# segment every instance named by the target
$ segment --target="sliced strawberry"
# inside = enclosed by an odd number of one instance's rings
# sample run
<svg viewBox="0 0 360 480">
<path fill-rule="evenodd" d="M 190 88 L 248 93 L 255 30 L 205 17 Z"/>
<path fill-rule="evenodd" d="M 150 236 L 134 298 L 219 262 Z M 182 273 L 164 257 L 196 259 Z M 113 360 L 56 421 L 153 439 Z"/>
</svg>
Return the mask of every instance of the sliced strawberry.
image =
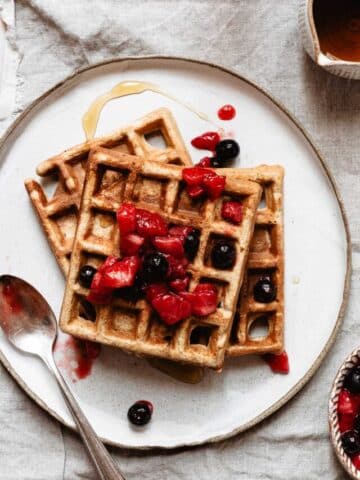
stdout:
<svg viewBox="0 0 360 480">
<path fill-rule="evenodd" d="M 340 412 L 338 420 L 339 422 L 339 429 L 341 433 L 351 430 L 353 428 L 354 420 L 354 416 L 351 414 L 341 414 Z"/>
<path fill-rule="evenodd" d="M 354 416 L 357 412 L 356 403 L 353 398 L 353 397 L 347 390 L 343 389 L 342 389 L 339 395 L 338 403 L 337 408 L 338 412 L 342 414 L 347 414 L 352 415 Z"/>
<path fill-rule="evenodd" d="M 360 454 L 355 454 L 352 458 L 352 460 L 351 458 L 353 464 L 357 470 L 360 470 Z"/>
<path fill-rule="evenodd" d="M 100 305 L 105 305 L 110 303 L 112 298 L 112 294 L 113 290 L 111 288 L 111 290 L 104 292 L 104 290 L 103 289 L 100 293 L 94 290 L 89 292 L 86 298 L 87 300 L 93 304 Z"/>
<path fill-rule="evenodd" d="M 191 304 L 186 300 L 175 294 L 170 292 L 158 295 L 153 299 L 151 303 L 152 307 L 156 310 L 160 317 L 166 324 L 171 325 L 176 323 L 190 316 L 191 312 Z"/>
<path fill-rule="evenodd" d="M 186 276 L 186 268 L 188 265 L 188 260 L 184 257 L 180 259 L 175 258 L 171 255 L 167 254 L 164 254 L 169 264 L 168 275 L 167 275 L 169 280 L 172 280 L 180 278 L 185 278 Z"/>
<path fill-rule="evenodd" d="M 180 291 L 182 292 L 178 292 L 180 296 L 186 300 L 187 300 L 192 306 L 194 302 L 195 304 L 196 299 L 196 295 L 194 293 L 186 291 Z"/>
<path fill-rule="evenodd" d="M 187 277 L 181 279 L 179 278 L 174 280 L 169 283 L 170 288 L 176 292 L 181 292 L 186 291 L 189 285 L 190 280 L 188 276 L 185 276 Z"/>
<path fill-rule="evenodd" d="M 168 290 L 165 284 L 150 284 L 150 285 L 146 287 L 146 296 L 147 300 L 151 303 L 157 296 L 164 294 L 168 292 Z"/>
<path fill-rule="evenodd" d="M 205 157 L 201 159 L 195 166 L 206 168 L 211 167 L 211 158 L 209 157 Z"/>
<path fill-rule="evenodd" d="M 146 237 L 153 237 L 157 235 L 167 235 L 167 226 L 164 220 L 159 214 L 155 213 L 142 209 L 136 209 L 136 230 L 139 235 Z"/>
<path fill-rule="evenodd" d="M 136 274 L 142 264 L 139 258 L 135 256 L 130 257 L 126 257 L 109 267 L 103 272 L 101 280 L 101 285 L 105 287 L 109 287 L 114 289 L 119 288 L 130 286 L 134 284 Z"/>
<path fill-rule="evenodd" d="M 202 186 L 204 177 L 207 173 L 212 173 L 212 170 L 206 168 L 198 167 L 187 167 L 189 168 L 184 168 L 182 171 L 182 177 L 188 186 Z"/>
<path fill-rule="evenodd" d="M 120 249 L 123 256 L 127 256 L 136 255 L 144 244 L 144 238 L 139 235 L 132 233 L 125 235 L 121 235 L 120 242 Z"/>
<path fill-rule="evenodd" d="M 102 285 L 102 274 L 99 270 L 94 276 L 91 285 L 89 293 L 86 297 L 88 301 L 94 304 L 106 304 L 111 301 L 113 289 L 111 288 L 107 288 Z"/>
<path fill-rule="evenodd" d="M 216 286 L 212 284 L 204 283 L 196 286 L 193 292 L 194 297 L 192 303 L 192 314 L 199 316 L 206 316 L 216 311 L 217 307 L 218 299 L 218 294 Z"/>
<path fill-rule="evenodd" d="M 193 292 L 193 293 L 198 294 L 209 293 L 213 293 L 217 294 L 217 288 L 214 284 L 208 283 L 199 283 L 195 288 Z"/>
<path fill-rule="evenodd" d="M 194 230 L 193 227 L 184 226 L 176 225 L 177 226 L 172 226 L 169 230 L 169 235 L 180 238 L 183 242 L 187 236 Z"/>
<path fill-rule="evenodd" d="M 206 132 L 200 136 L 194 138 L 191 142 L 191 143 L 195 148 L 200 149 L 212 151 L 214 151 L 217 144 L 220 140 L 220 136 L 217 132 L 211 131 L 207 132 Z"/>
<path fill-rule="evenodd" d="M 219 198 L 223 191 L 225 187 L 225 176 L 221 176 L 210 170 L 210 173 L 206 173 L 203 180 L 203 185 L 207 193 L 212 200 Z"/>
<path fill-rule="evenodd" d="M 88 301 L 94 304 L 106 304 L 111 301 L 113 289 L 104 286 L 102 280 L 103 273 L 109 268 L 116 264 L 119 259 L 115 256 L 108 256 L 102 265 L 98 267 L 97 271 L 93 278 L 88 296 L 86 297 Z"/>
<path fill-rule="evenodd" d="M 240 224 L 243 215 L 242 214 L 242 205 L 240 202 L 234 201 L 225 201 L 227 202 L 223 202 L 222 206 L 221 213 L 222 218 L 235 224 Z"/>
<path fill-rule="evenodd" d="M 187 185 L 186 187 L 186 191 L 190 197 L 195 199 L 199 198 L 204 195 L 205 191 L 205 188 L 201 186 L 195 186 Z"/>
<path fill-rule="evenodd" d="M 123 203 L 117 212 L 117 219 L 122 236 L 123 235 L 129 233 L 134 232 L 136 227 L 136 206 L 131 203 Z"/>
<path fill-rule="evenodd" d="M 191 197 L 196 198 L 204 193 L 202 189 L 204 189 L 211 199 L 215 199 L 219 197 L 225 188 L 225 177 L 219 175 L 211 169 L 199 167 L 192 167 L 190 168 L 184 168 L 182 174 L 183 179 L 187 185 L 186 191 Z"/>
<path fill-rule="evenodd" d="M 164 236 L 158 236 L 153 239 L 153 244 L 160 252 L 169 254 L 176 258 L 181 258 L 184 256 L 184 252 L 183 243 L 181 239 L 177 237 L 169 235 Z"/>
<path fill-rule="evenodd" d="M 280 373 L 285 374 L 289 373 L 289 362 L 288 357 L 286 352 L 285 351 L 278 355 L 272 354 L 268 354 L 262 355 L 262 356 L 266 363 L 270 366 L 271 370 L 275 373 Z"/>
<path fill-rule="evenodd" d="M 102 265 L 98 267 L 98 273 L 103 273 L 107 268 L 112 266 L 113 265 L 117 262 L 118 262 L 119 258 L 115 256 L 109 255 L 111 256 L 108 256 Z"/>
</svg>

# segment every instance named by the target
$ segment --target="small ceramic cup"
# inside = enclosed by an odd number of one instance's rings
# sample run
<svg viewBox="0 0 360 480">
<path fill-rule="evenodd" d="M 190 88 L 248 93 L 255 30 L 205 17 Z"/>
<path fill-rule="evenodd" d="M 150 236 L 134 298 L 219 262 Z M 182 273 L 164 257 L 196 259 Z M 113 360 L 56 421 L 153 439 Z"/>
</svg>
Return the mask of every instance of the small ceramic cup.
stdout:
<svg viewBox="0 0 360 480">
<path fill-rule="evenodd" d="M 339 429 L 338 414 L 337 409 L 340 391 L 343 388 L 344 380 L 348 372 L 355 366 L 360 364 L 360 348 L 356 348 L 346 359 L 340 368 L 335 378 L 332 388 L 329 401 L 329 424 L 331 441 L 338 459 L 348 474 L 355 480 L 360 480 L 360 470 L 356 469 L 352 462 L 350 457 L 343 450 L 341 442 L 341 433 Z"/>
<path fill-rule="evenodd" d="M 331 59 L 322 52 L 320 48 L 320 44 L 314 20 L 313 9 L 314 0 L 300 0 L 299 21 L 299 27 L 304 47 L 307 52 L 316 63 L 330 73 L 351 79 L 360 79 L 360 62 L 354 62 L 342 60 Z"/>
</svg>

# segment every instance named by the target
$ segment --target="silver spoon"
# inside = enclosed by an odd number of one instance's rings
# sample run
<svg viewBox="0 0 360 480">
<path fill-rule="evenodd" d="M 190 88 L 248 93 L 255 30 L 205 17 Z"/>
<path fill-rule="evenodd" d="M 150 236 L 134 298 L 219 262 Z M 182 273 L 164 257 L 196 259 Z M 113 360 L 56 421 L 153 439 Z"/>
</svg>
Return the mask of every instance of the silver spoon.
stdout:
<svg viewBox="0 0 360 480">
<path fill-rule="evenodd" d="M 111 457 L 89 423 L 58 369 L 53 358 L 53 346 L 57 336 L 57 324 L 55 316 L 49 305 L 39 292 L 24 280 L 10 275 L 1 275 L 0 280 L 0 325 L 6 337 L 18 350 L 41 358 L 57 381 L 69 409 L 73 416 L 86 448 L 102 480 L 126 480 L 118 471 Z"/>
</svg>

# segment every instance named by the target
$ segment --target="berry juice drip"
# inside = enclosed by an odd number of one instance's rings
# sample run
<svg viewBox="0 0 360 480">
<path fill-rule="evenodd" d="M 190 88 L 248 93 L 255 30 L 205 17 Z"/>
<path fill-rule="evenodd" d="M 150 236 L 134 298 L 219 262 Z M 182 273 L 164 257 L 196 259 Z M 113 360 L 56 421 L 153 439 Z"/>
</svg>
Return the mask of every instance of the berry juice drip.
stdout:
<svg viewBox="0 0 360 480">
<path fill-rule="evenodd" d="M 68 376 L 75 382 L 75 381 L 84 379 L 90 375 L 92 370 L 93 365 L 100 353 L 101 347 L 99 344 L 88 341 L 83 341 L 70 336 L 64 342 L 60 340 L 56 341 L 55 350 L 57 357 L 56 363 L 62 370 L 67 372 Z"/>
<path fill-rule="evenodd" d="M 233 105 L 227 104 L 226 104 L 219 109 L 217 113 L 219 119 L 226 121 L 233 119 L 236 115 L 236 110 Z"/>
</svg>

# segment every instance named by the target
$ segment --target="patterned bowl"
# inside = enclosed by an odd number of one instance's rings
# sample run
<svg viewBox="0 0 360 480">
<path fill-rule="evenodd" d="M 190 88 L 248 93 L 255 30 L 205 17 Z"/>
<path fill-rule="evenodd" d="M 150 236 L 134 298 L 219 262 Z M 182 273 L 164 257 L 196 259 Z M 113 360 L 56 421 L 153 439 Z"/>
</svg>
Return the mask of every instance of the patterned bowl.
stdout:
<svg viewBox="0 0 360 480">
<path fill-rule="evenodd" d="M 355 366 L 360 364 L 360 348 L 357 348 L 348 356 L 341 366 L 334 380 L 329 401 L 329 424 L 331 441 L 338 459 L 350 477 L 356 480 L 360 480 L 360 471 L 353 464 L 350 457 L 343 450 L 341 442 L 341 433 L 339 429 L 337 406 L 340 392 L 343 387 L 344 380 L 348 372 Z"/>
</svg>

